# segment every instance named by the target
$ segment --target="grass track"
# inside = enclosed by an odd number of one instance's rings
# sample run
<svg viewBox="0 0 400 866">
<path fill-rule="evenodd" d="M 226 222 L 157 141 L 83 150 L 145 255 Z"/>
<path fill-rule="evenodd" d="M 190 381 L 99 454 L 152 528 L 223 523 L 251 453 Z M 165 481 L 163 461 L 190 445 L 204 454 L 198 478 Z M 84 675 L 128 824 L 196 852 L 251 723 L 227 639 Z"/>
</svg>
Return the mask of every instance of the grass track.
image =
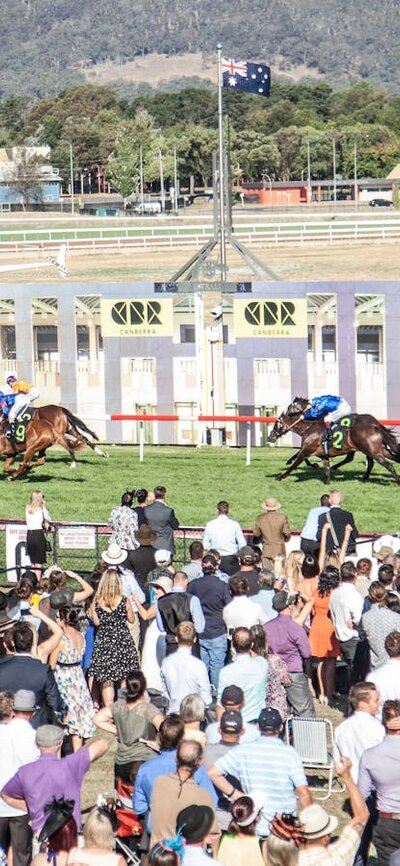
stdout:
<svg viewBox="0 0 400 866">
<path fill-rule="evenodd" d="M 232 515 L 245 527 L 251 528 L 255 517 L 259 513 L 262 500 L 271 495 L 279 499 L 294 529 L 302 527 L 309 508 L 315 506 L 326 487 L 322 482 L 321 467 L 314 469 L 300 468 L 281 483 L 274 479 L 293 450 L 280 448 L 253 449 L 251 467 L 245 467 L 245 449 L 169 447 L 146 446 L 144 463 L 140 466 L 137 446 L 111 447 L 107 461 L 85 451 L 78 455 L 77 470 L 70 470 L 66 453 L 55 448 L 49 452 L 46 465 L 32 471 L 29 477 L 11 483 L 1 479 L 1 497 L 0 516 L 11 518 L 23 518 L 25 505 L 34 489 L 43 489 L 53 519 L 95 522 L 106 522 L 112 507 L 119 503 L 121 493 L 133 487 L 151 488 L 157 484 L 165 484 L 168 491 L 168 502 L 173 506 L 182 525 L 201 526 L 214 515 L 216 501 L 223 498 L 229 501 Z M 364 467 L 363 457 L 359 455 L 352 464 L 339 471 L 333 485 L 342 491 L 346 507 L 353 512 L 358 528 L 363 531 L 394 532 L 399 530 L 399 489 L 387 473 L 375 466 L 369 483 L 363 485 L 360 480 Z"/>
</svg>

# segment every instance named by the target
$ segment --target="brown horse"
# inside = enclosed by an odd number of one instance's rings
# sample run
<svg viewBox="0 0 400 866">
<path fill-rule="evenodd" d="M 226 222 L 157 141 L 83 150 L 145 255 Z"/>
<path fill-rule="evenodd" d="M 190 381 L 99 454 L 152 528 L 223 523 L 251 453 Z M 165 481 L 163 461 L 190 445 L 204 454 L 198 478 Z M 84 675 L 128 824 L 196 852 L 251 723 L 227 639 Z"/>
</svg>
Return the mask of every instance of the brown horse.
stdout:
<svg viewBox="0 0 400 866">
<path fill-rule="evenodd" d="M 330 483 L 331 473 L 330 458 L 346 454 L 345 459 L 335 466 L 335 469 L 353 460 L 356 451 L 363 453 L 367 459 L 367 467 L 361 481 L 367 481 L 370 475 L 374 460 L 387 469 L 397 483 L 400 483 L 400 478 L 390 461 L 400 462 L 400 446 L 393 432 L 382 425 L 370 414 L 351 414 L 349 426 L 340 425 L 334 433 L 327 457 L 322 444 L 326 435 L 326 428 L 323 420 L 304 420 L 303 413 L 310 402 L 306 398 L 296 397 L 285 412 L 280 415 L 268 437 L 268 441 L 272 443 L 289 431 L 293 431 L 301 437 L 302 443 L 298 452 L 290 461 L 290 465 L 287 470 L 278 474 L 277 479 L 280 480 L 286 477 L 305 460 L 312 456 L 316 456 L 322 459 L 324 468 L 324 482 Z"/>
<path fill-rule="evenodd" d="M 87 446 L 104 458 L 108 457 L 107 453 L 102 451 L 99 446 L 90 441 L 89 436 L 97 440 L 96 434 L 87 427 L 83 422 L 67 409 L 54 405 L 49 405 L 33 410 L 32 421 L 27 422 L 25 440 L 20 443 L 14 440 L 7 439 L 3 433 L 4 426 L 0 426 L 0 454 L 7 457 L 3 469 L 8 472 L 18 453 L 26 452 L 23 462 L 19 468 L 9 476 L 9 481 L 25 473 L 28 469 L 45 463 L 45 451 L 54 444 L 59 444 L 67 450 L 71 458 L 71 469 L 76 467 L 75 453 Z M 37 452 L 38 459 L 34 464 L 30 463 Z"/>
</svg>

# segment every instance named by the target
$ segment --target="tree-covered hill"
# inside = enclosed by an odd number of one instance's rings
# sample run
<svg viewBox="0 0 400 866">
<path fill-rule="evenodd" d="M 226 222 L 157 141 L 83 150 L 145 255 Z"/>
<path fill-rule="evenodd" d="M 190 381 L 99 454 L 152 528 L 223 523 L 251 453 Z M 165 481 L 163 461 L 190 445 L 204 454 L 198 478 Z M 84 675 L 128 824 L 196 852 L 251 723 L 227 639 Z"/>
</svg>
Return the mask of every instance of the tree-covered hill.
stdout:
<svg viewBox="0 0 400 866">
<path fill-rule="evenodd" d="M 365 79 L 395 89 L 400 81 L 400 5 L 398 0 L 338 0 L 257 0 L 155 0 L 146 0 L 0 0 L 1 26 L 0 35 L 0 98 L 25 94 L 41 97 L 83 80 L 85 68 L 105 62 L 116 63 L 116 77 L 119 66 L 139 55 L 155 52 L 170 55 L 197 51 L 212 52 L 220 40 L 227 55 L 272 62 L 287 70 L 300 66 L 320 72 L 332 83 Z"/>
</svg>

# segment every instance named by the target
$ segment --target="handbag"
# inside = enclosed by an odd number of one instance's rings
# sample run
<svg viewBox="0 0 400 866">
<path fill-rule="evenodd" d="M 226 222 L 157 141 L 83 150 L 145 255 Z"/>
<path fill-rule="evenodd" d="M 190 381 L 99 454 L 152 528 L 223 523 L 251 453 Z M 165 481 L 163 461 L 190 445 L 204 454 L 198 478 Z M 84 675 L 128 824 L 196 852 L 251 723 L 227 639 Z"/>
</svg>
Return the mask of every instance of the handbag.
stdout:
<svg viewBox="0 0 400 866">
<path fill-rule="evenodd" d="M 52 545 L 50 540 L 45 534 L 45 551 L 48 552 L 52 552 Z M 43 517 L 42 522 L 42 528 L 44 533 L 50 529 L 50 525 L 46 523 L 43 511 L 42 512 Z"/>
</svg>

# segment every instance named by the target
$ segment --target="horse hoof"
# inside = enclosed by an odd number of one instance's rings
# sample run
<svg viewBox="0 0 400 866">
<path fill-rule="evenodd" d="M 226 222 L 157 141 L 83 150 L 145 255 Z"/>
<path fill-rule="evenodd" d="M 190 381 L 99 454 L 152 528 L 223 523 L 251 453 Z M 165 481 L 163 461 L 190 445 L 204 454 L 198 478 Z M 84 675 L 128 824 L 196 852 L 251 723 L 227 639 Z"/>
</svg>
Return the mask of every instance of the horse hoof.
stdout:
<svg viewBox="0 0 400 866">
<path fill-rule="evenodd" d="M 279 474 L 275 476 L 276 480 L 281 481 L 286 476 L 282 473 Z"/>
</svg>

